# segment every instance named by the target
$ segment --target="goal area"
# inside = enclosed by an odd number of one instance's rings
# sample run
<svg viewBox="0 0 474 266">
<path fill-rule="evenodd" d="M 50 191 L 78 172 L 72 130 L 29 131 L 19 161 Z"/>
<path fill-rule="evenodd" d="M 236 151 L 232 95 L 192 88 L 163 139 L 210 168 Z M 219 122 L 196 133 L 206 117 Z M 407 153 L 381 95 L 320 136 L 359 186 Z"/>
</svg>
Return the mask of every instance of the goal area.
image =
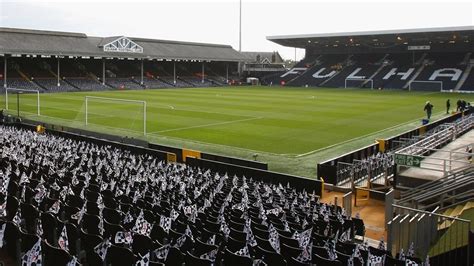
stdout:
<svg viewBox="0 0 474 266">
<path fill-rule="evenodd" d="M 146 101 L 102 97 L 92 96 L 85 96 L 84 117 L 86 127 L 95 126 L 104 127 L 112 129 L 122 130 L 132 132 L 141 132 L 146 136 L 147 130 L 146 124 L 147 118 L 147 105 Z"/>
<path fill-rule="evenodd" d="M 443 91 L 443 82 L 441 81 L 426 81 L 414 80 L 409 82 L 409 88 L 408 86 L 409 91 L 439 91 L 439 92 Z"/>
<path fill-rule="evenodd" d="M 347 78 L 345 79 L 344 88 L 356 88 L 354 87 L 363 88 L 369 88 L 373 89 L 373 79 L 361 79 L 351 78 Z"/>
<path fill-rule="evenodd" d="M 20 114 L 27 114 L 40 116 L 40 91 L 38 90 L 27 89 L 11 88 L 5 88 L 5 109 L 9 112 Z"/>
</svg>

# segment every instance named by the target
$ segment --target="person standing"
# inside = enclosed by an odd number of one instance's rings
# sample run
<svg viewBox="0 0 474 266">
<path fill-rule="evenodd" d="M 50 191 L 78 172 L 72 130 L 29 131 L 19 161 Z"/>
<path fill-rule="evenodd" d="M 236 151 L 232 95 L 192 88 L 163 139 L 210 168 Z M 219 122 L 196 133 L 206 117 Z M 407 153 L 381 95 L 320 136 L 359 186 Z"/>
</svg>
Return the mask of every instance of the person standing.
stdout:
<svg viewBox="0 0 474 266">
<path fill-rule="evenodd" d="M 424 111 L 426 111 L 428 121 L 429 119 L 430 121 L 431 113 L 432 115 L 432 110 L 434 106 L 429 102 L 431 101 L 427 101 L 424 108 Z"/>
<path fill-rule="evenodd" d="M 450 99 L 448 99 L 446 103 L 446 106 L 447 110 L 446 114 L 449 114 L 450 106 Z"/>
</svg>

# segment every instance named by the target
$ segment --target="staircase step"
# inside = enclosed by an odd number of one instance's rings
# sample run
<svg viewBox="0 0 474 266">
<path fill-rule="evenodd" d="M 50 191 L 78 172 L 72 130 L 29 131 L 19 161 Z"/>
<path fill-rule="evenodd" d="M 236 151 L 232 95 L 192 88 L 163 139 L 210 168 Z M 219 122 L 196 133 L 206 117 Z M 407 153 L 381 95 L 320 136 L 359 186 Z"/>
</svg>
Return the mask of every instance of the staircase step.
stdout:
<svg viewBox="0 0 474 266">
<path fill-rule="evenodd" d="M 443 215 L 450 216 L 452 216 L 449 214 L 451 214 L 454 209 L 455 208 L 449 208 L 443 212 Z"/>
<path fill-rule="evenodd" d="M 474 201 L 469 201 L 471 202 L 468 202 L 465 204 L 463 209 L 461 213 L 469 209 L 474 208 Z"/>
</svg>

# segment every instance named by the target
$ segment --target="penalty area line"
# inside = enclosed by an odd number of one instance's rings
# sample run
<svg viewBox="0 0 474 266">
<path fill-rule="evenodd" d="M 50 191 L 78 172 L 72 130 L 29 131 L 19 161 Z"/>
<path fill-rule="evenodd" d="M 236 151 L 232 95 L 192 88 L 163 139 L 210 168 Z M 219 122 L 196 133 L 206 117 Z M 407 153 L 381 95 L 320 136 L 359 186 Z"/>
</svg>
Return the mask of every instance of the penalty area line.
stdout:
<svg viewBox="0 0 474 266">
<path fill-rule="evenodd" d="M 242 122 L 256 120 L 264 118 L 262 117 L 251 117 L 253 118 L 248 118 L 244 119 L 236 120 L 221 122 L 206 124 L 193 126 L 177 128 L 151 132 L 147 134 L 153 134 L 169 132 L 185 130 L 190 129 L 207 127 L 214 126 L 229 124 Z"/>
</svg>

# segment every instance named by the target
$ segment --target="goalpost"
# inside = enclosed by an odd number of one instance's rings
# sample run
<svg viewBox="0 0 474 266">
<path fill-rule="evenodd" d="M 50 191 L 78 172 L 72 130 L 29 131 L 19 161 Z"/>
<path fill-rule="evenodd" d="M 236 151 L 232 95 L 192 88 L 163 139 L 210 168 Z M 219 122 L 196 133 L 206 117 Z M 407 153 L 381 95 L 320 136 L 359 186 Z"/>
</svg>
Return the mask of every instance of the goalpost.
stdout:
<svg viewBox="0 0 474 266">
<path fill-rule="evenodd" d="M 436 90 L 443 91 L 443 82 L 441 81 L 428 81 L 414 80 L 409 82 L 409 86 L 408 87 L 409 91 L 415 90 L 426 91 L 431 91 Z M 431 85 L 436 85 L 436 89 L 433 89 Z M 417 88 L 416 84 L 420 84 L 421 86 Z"/>
<path fill-rule="evenodd" d="M 16 92 L 16 94 L 21 94 L 32 93 L 36 94 L 36 106 L 37 104 L 36 113 L 39 117 L 40 115 L 40 92 L 39 90 L 25 89 L 10 88 L 6 88 L 5 93 L 5 108 L 8 112 L 9 108 L 9 92 Z M 16 96 L 19 97 L 19 96 L 20 95 Z M 19 108 L 19 106 L 16 107 Z"/>
<path fill-rule="evenodd" d="M 370 88 L 373 89 L 373 79 L 364 79 L 350 78 L 346 78 L 345 80 L 345 84 L 344 88 L 347 88 L 347 85 L 348 81 L 357 81 L 361 82 L 360 85 L 364 85 L 368 83 L 369 81 L 370 83 Z"/>
<path fill-rule="evenodd" d="M 147 103 L 146 101 L 134 100 L 115 98 L 100 97 L 94 96 L 85 96 L 85 124 L 87 127 L 90 123 L 90 108 L 89 104 L 90 105 L 89 101 L 101 101 L 102 103 L 107 102 L 124 103 L 137 104 L 142 105 L 143 115 L 143 133 L 146 137 L 147 127 L 146 129 L 147 107 Z"/>
</svg>

